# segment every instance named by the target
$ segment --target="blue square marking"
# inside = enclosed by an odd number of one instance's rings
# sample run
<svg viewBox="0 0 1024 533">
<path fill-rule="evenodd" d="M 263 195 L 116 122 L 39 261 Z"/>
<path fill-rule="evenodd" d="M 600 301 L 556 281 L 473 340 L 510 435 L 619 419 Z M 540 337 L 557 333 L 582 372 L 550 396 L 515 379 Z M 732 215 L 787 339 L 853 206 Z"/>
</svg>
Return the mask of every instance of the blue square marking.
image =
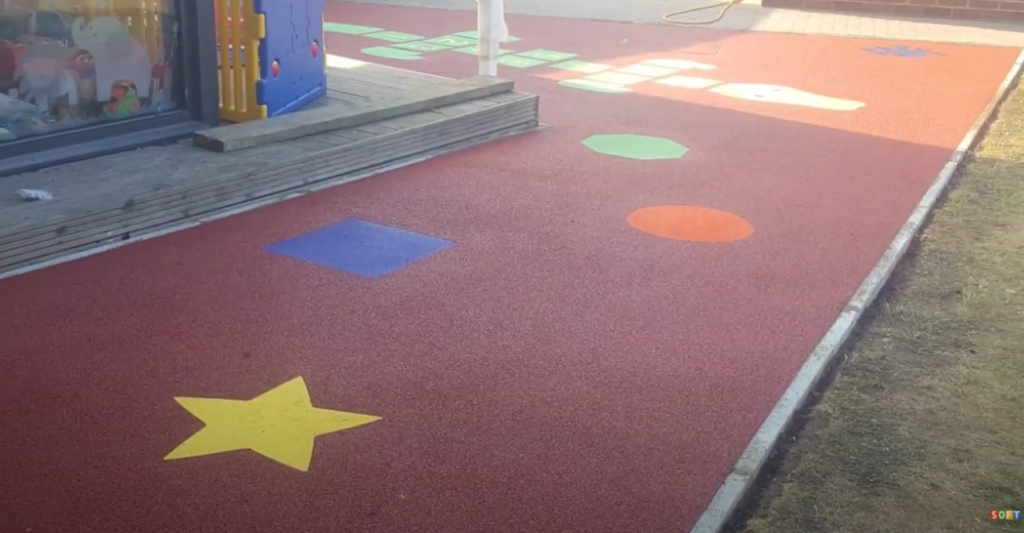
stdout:
<svg viewBox="0 0 1024 533">
<path fill-rule="evenodd" d="M 356 219 L 347 219 L 317 231 L 271 245 L 266 249 L 271 252 L 372 279 L 380 278 L 452 246 L 453 242 L 429 236 Z"/>
</svg>

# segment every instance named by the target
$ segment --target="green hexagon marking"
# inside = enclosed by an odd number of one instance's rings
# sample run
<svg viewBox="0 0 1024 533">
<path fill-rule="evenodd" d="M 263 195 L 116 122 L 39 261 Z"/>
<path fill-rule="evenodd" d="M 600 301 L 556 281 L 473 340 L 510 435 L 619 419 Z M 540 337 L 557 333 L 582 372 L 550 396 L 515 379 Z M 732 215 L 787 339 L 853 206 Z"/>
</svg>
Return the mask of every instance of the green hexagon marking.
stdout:
<svg viewBox="0 0 1024 533">
<path fill-rule="evenodd" d="M 381 47 L 371 47 L 362 49 L 361 52 L 367 55 L 389 59 L 412 61 L 422 59 L 422 55 L 416 52 L 402 50 L 389 47 L 379 46 Z"/>
<path fill-rule="evenodd" d="M 600 154 L 631 159 L 645 160 L 679 159 L 687 152 L 687 148 L 670 139 L 629 134 L 593 135 L 582 142 L 584 146 Z"/>
</svg>

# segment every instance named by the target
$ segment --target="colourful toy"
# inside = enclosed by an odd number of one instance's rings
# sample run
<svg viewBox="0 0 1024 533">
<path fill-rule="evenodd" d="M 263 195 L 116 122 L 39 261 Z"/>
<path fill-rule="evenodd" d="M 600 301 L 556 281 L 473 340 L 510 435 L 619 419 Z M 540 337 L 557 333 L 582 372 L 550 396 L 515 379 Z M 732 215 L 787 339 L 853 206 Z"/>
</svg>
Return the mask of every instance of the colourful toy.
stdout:
<svg viewBox="0 0 1024 533">
<path fill-rule="evenodd" d="M 327 80 L 323 47 L 323 22 L 324 0 L 295 0 L 287 3 L 268 0 L 216 0 L 215 11 L 218 33 L 221 92 L 221 117 L 227 121 L 240 122 L 277 116 L 298 110 L 326 93 Z M 246 54 L 250 50 L 257 50 L 257 54 Z"/>
<path fill-rule="evenodd" d="M 136 88 L 138 96 L 147 98 L 151 95 L 153 59 L 144 44 L 132 35 L 130 28 L 124 21 L 112 16 L 94 17 L 87 21 L 85 17 L 77 17 L 72 25 L 71 30 L 75 47 L 88 52 L 92 57 L 96 78 L 97 96 L 101 102 L 108 102 L 107 93 L 118 81 L 127 80 Z"/>
<path fill-rule="evenodd" d="M 119 79 L 112 84 L 109 90 L 109 98 L 104 108 L 104 115 L 110 117 L 126 117 L 138 112 L 141 108 L 141 104 L 139 100 L 136 86 L 131 80 Z"/>
<path fill-rule="evenodd" d="M 78 106 L 78 92 L 75 80 L 67 66 L 69 52 L 65 47 L 54 43 L 42 43 L 24 47 L 24 52 L 20 57 L 15 75 L 18 85 L 19 98 L 25 102 L 32 103 L 47 113 L 59 114 L 57 109 L 62 106 Z"/>
</svg>

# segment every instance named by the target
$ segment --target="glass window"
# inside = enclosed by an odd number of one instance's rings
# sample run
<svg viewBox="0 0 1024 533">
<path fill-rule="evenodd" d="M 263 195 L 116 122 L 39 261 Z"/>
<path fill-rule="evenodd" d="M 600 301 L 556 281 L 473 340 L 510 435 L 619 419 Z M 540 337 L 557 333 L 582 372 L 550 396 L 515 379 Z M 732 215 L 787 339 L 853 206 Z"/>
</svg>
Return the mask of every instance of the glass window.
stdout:
<svg viewBox="0 0 1024 533">
<path fill-rule="evenodd" d="M 180 102 L 172 85 L 178 30 L 172 0 L 0 0 L 0 143 L 65 129 L 117 120 L 172 109 Z"/>
</svg>

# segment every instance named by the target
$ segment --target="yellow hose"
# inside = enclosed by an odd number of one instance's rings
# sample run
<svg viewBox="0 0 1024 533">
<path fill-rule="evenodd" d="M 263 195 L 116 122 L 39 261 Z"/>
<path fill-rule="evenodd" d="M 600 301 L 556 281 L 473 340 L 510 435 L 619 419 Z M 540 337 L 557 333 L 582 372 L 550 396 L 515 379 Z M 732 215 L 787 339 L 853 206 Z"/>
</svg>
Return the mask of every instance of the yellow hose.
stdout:
<svg viewBox="0 0 1024 533">
<path fill-rule="evenodd" d="M 742 2 L 744 0 L 728 0 L 725 1 L 669 13 L 664 15 L 662 19 L 664 22 L 675 25 L 709 25 L 721 21 L 731 7 Z M 686 20 L 676 20 L 677 17 L 719 7 L 721 8 L 717 16 L 709 20 L 694 21 Z"/>
</svg>

